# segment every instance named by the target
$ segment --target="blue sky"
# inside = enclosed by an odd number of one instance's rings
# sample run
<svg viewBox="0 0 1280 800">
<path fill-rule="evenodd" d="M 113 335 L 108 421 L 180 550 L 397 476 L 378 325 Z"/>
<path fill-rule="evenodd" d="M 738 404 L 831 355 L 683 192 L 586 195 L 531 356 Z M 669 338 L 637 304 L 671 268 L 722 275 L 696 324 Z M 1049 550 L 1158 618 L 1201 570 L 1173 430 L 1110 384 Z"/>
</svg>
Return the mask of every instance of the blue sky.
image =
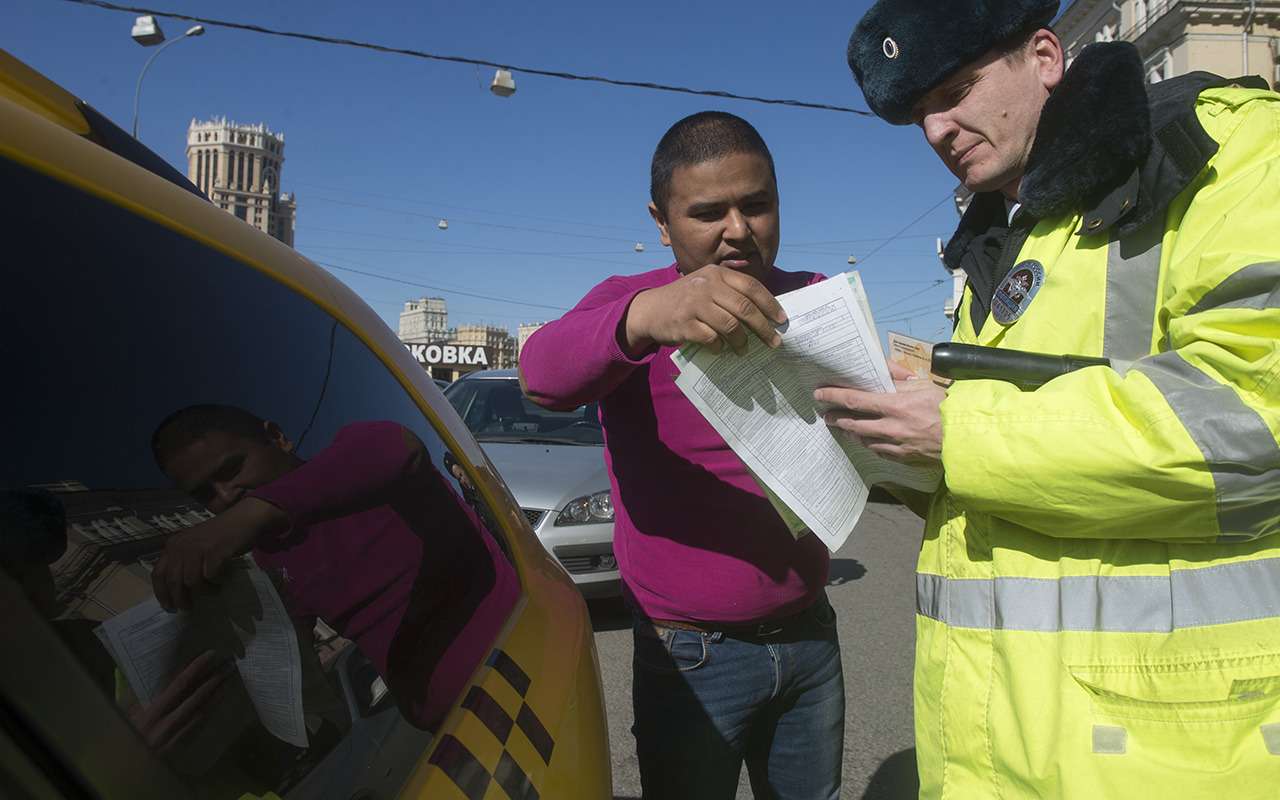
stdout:
<svg viewBox="0 0 1280 800">
<path fill-rule="evenodd" d="M 427 294 L 447 297 L 451 323 L 487 323 L 509 327 L 556 317 L 605 277 L 661 267 L 671 261 L 646 214 L 649 159 L 660 135 L 679 117 L 712 107 L 740 114 L 758 127 L 776 157 L 782 200 L 781 267 L 835 273 L 848 269 L 848 255 L 862 257 L 949 195 L 956 182 L 931 153 L 917 129 L 892 127 L 874 118 L 515 74 L 517 94 L 501 100 L 486 90 L 492 70 L 210 27 L 205 36 L 176 44 L 156 59 L 142 90 L 140 138 L 185 172 L 185 132 L 192 117 L 266 123 L 287 136 L 282 187 L 298 195 L 297 249 L 316 261 L 438 287 L 434 291 L 332 268 L 394 328 L 404 300 Z M 869 2 L 627 3 L 561 2 L 396 2 L 155 0 L 138 4 L 163 10 L 555 70 L 866 108 L 843 59 L 847 36 Z M 151 52 L 129 39 L 132 15 L 52 0 L 8 0 L 0 45 L 128 128 L 138 73 Z M 958 221 L 951 203 L 945 201 L 860 266 L 880 327 L 941 340 L 949 329 L 940 309 L 951 287 L 936 257 L 934 237 L 948 237 Z M 167 36 L 180 34 L 191 23 L 161 18 Z"/>
</svg>

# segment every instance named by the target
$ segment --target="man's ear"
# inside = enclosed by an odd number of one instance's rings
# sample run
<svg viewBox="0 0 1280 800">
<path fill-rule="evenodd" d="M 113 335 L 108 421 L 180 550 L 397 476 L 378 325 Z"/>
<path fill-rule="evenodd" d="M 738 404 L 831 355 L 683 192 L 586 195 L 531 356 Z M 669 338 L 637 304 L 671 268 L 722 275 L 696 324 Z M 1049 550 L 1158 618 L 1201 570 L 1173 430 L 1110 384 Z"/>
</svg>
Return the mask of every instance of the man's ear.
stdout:
<svg viewBox="0 0 1280 800">
<path fill-rule="evenodd" d="M 1060 41 L 1055 33 L 1047 29 L 1042 29 L 1034 34 L 1032 38 L 1030 57 L 1035 61 L 1042 85 L 1051 93 L 1061 83 L 1065 70 L 1065 55 Z"/>
<path fill-rule="evenodd" d="M 291 441 L 280 427 L 275 423 L 271 421 L 264 421 L 263 426 L 265 435 L 270 443 L 286 453 L 293 453 L 296 445 Z"/>
<path fill-rule="evenodd" d="M 668 225 L 664 214 L 652 201 L 648 205 L 648 210 L 660 233 L 660 239 L 663 246 L 671 247 L 671 242 L 668 229 Z"/>
</svg>

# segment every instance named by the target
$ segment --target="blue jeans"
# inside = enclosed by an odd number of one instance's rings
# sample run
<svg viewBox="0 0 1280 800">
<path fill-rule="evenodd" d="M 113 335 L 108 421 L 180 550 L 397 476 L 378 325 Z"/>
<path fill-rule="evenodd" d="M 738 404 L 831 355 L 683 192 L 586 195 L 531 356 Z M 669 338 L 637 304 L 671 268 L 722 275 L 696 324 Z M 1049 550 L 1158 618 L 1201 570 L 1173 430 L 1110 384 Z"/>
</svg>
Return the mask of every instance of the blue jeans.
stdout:
<svg viewBox="0 0 1280 800">
<path fill-rule="evenodd" d="M 661 627 L 637 618 L 634 628 L 633 697 L 637 749 L 644 800 L 717 800 L 734 798 L 744 760 L 755 798 L 789 800 L 837 800 L 840 792 L 844 717 L 844 684 L 834 612 L 823 595 L 804 622 L 776 637 L 734 638 L 720 632 L 706 633 Z"/>
</svg>

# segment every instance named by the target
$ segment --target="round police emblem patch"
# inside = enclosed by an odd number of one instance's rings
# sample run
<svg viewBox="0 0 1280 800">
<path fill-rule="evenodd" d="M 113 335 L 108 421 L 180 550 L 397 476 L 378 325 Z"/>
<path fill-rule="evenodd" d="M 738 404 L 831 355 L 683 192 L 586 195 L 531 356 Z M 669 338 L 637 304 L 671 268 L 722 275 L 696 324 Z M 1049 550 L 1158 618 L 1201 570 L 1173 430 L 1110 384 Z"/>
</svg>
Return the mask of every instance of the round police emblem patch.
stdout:
<svg viewBox="0 0 1280 800">
<path fill-rule="evenodd" d="M 991 306 L 994 319 L 1001 325 L 1010 325 L 1022 316 L 1042 286 L 1044 279 L 1044 267 L 1039 261 L 1029 260 L 1017 264 L 1004 279 L 994 292 Z"/>
<path fill-rule="evenodd" d="M 891 37 L 887 37 L 883 41 L 882 48 L 884 55 L 889 59 L 896 59 L 899 54 L 899 48 L 895 40 Z"/>
</svg>

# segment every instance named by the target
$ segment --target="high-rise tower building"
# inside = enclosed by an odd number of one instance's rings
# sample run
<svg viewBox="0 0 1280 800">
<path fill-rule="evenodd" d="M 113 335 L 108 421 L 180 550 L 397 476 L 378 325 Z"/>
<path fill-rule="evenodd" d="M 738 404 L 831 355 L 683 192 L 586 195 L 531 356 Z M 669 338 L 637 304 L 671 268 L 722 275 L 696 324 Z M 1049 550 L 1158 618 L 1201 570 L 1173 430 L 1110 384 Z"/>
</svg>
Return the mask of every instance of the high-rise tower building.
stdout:
<svg viewBox="0 0 1280 800">
<path fill-rule="evenodd" d="M 242 125 L 221 117 L 205 122 L 192 121 L 189 126 L 187 149 L 189 179 L 216 204 L 248 223 L 293 247 L 296 212 L 295 196 L 280 191 L 280 178 L 284 157 L 284 134 L 271 132 L 264 124 Z"/>
</svg>

